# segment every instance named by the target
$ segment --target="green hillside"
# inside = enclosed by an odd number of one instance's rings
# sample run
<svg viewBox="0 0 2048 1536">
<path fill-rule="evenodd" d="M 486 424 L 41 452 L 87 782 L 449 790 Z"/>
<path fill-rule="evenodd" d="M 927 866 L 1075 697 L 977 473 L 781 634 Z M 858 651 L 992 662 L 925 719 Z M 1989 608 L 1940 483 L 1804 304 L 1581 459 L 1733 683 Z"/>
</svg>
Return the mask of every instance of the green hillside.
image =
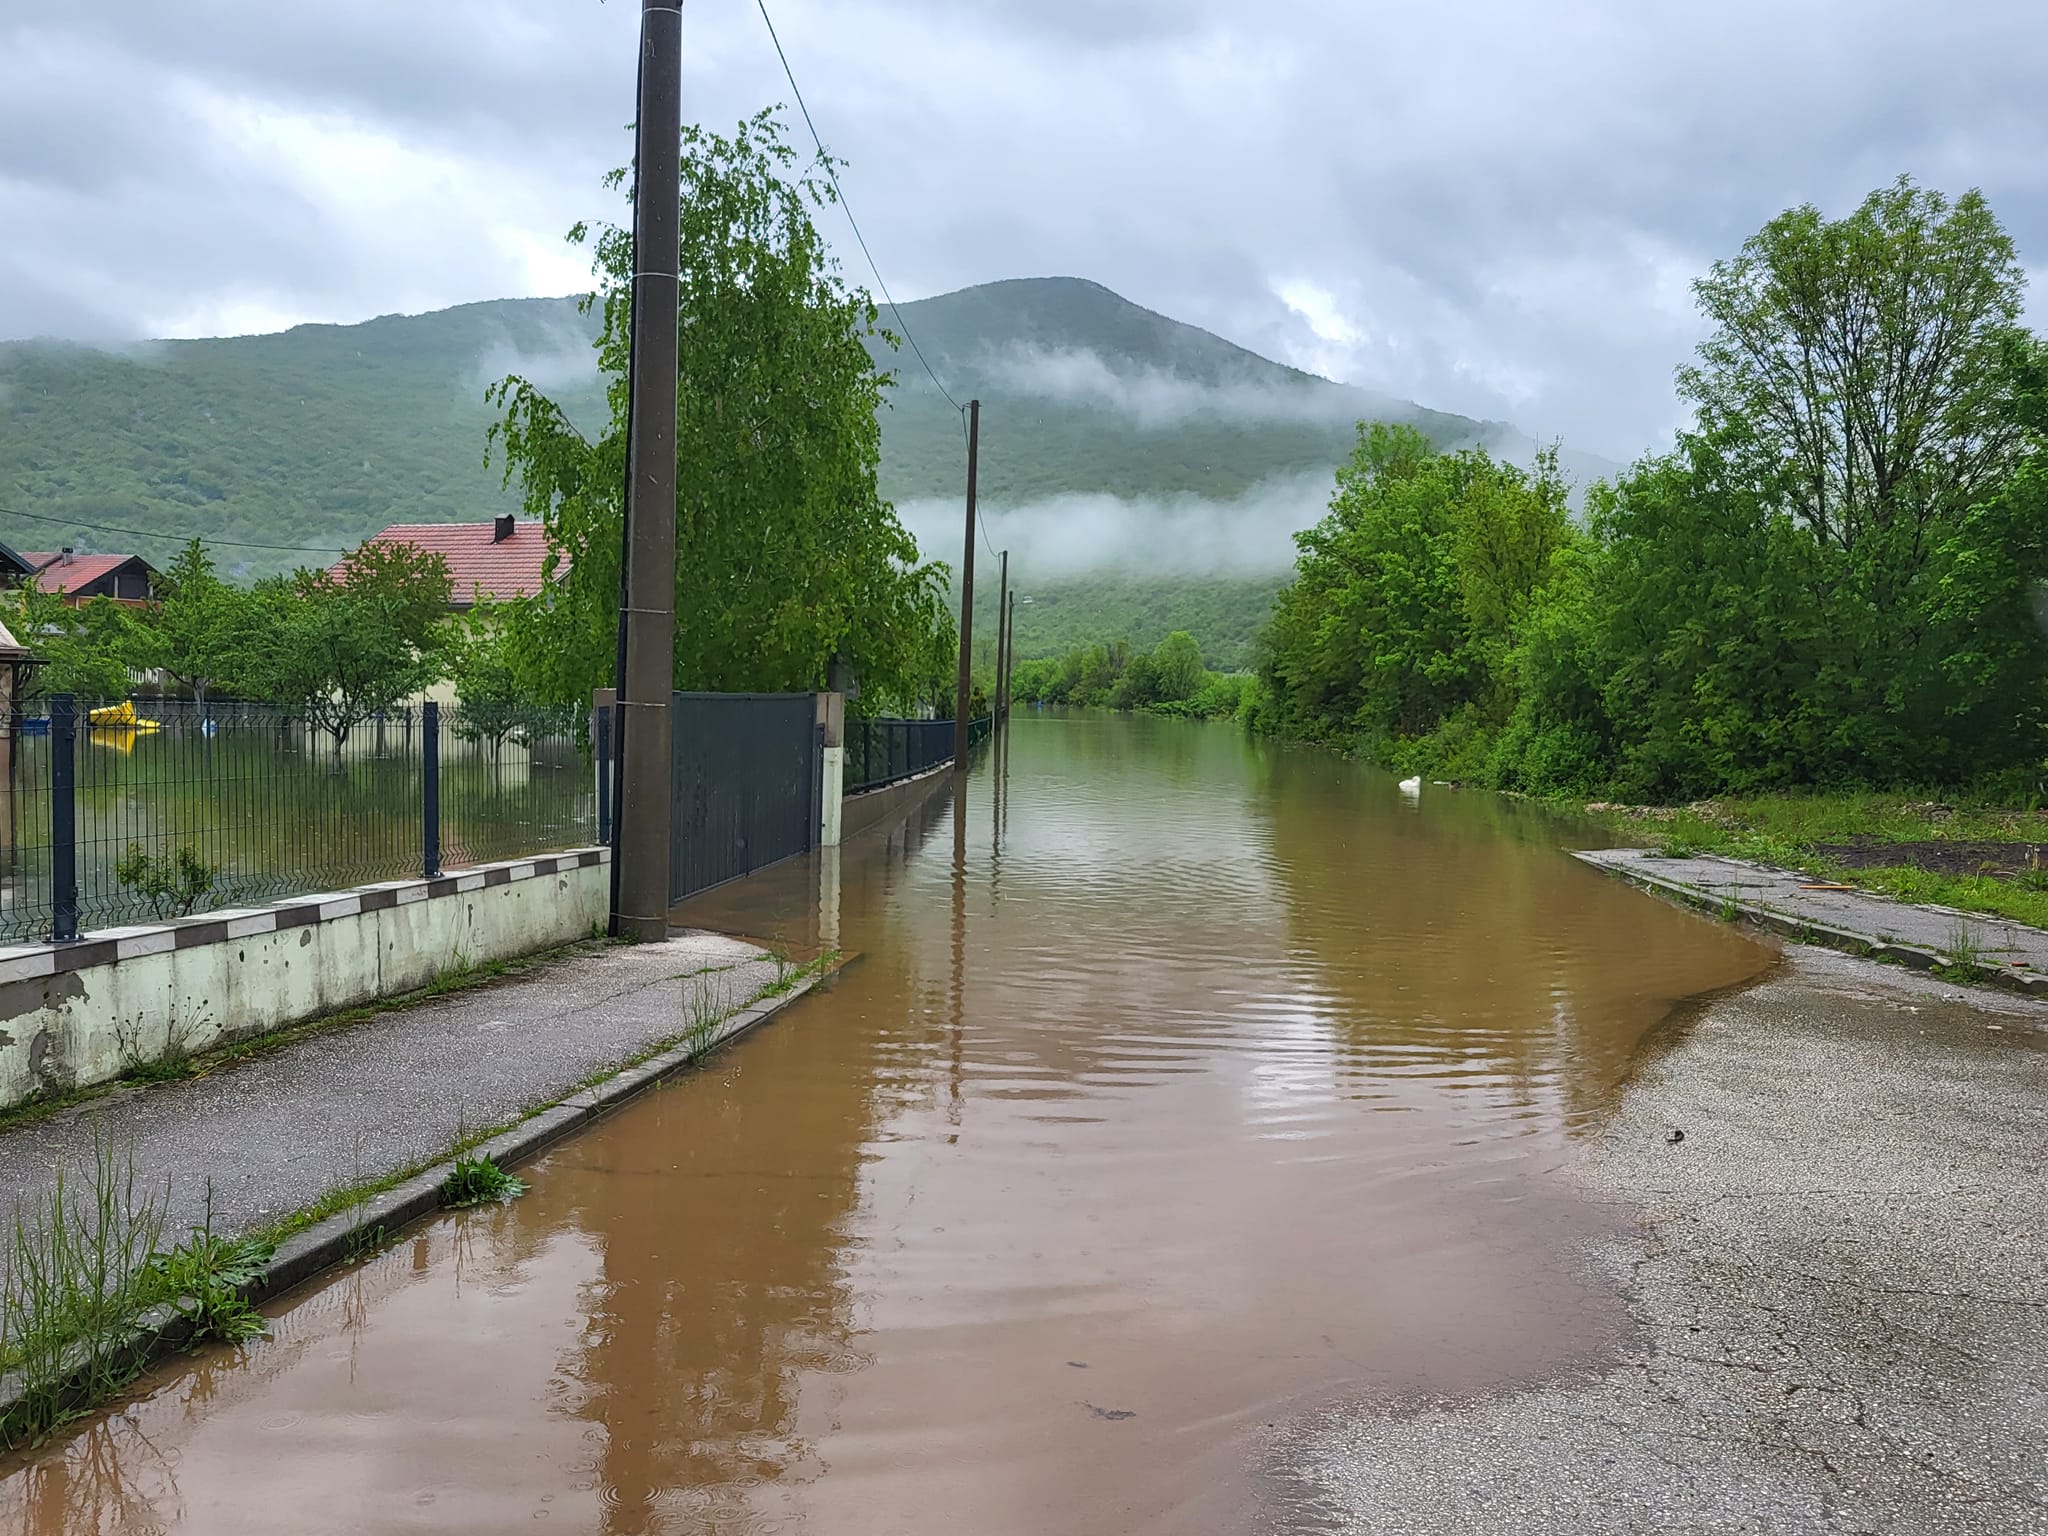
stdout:
<svg viewBox="0 0 2048 1536">
<path fill-rule="evenodd" d="M 1334 384 L 1269 361 L 1207 332 L 1148 311 L 1091 282 L 1057 277 L 992 283 L 902 306 L 904 323 L 955 399 L 983 401 L 979 486 L 991 504 L 1022 504 L 1072 491 L 1098 491 L 1120 496 L 1196 495 L 1226 501 L 1275 476 L 1332 468 L 1349 450 L 1358 420 L 1369 415 L 1412 422 L 1446 447 L 1480 442 L 1502 428 Z M 885 426 L 884 488 L 896 499 L 959 494 L 963 470 L 960 425 L 908 347 L 882 356 L 900 378 Z M 1137 412 L 1111 402 L 1135 396 Z M 1072 388 L 1077 373 L 1093 388 Z"/>
<path fill-rule="evenodd" d="M 224 564 L 246 576 L 319 562 L 394 521 L 478 520 L 516 506 L 485 458 L 485 384 L 511 370 L 529 374 L 587 424 L 603 412 L 588 347 L 593 325 L 572 300 L 502 300 L 348 326 L 308 325 L 270 336 L 148 343 L 118 352 L 47 342 L 0 343 L 0 537 L 17 548 L 131 549 L 160 561 L 193 534 L 217 545 Z M 1529 446 L 1508 427 L 1426 410 L 1288 369 L 1079 279 L 995 282 L 903 306 L 903 321 L 957 399 L 982 399 L 981 489 L 985 504 L 1028 523 L 1033 504 L 1062 495 L 1195 499 L 1224 509 L 1276 477 L 1331 472 L 1364 416 L 1412 421 L 1444 447 L 1484 442 L 1515 454 Z M 1277 580 L 1279 556 L 1272 579 L 1140 578 L 1108 572 L 1033 582 L 1027 637 L 1047 650 L 1115 634 L 1146 643 L 1173 628 L 1192 628 L 1220 661 L 1237 659 Z M 900 378 L 884 417 L 883 492 L 900 503 L 960 496 L 965 466 L 960 424 L 907 348 L 885 356 Z M 1066 549 L 1061 569 L 1086 569 L 1089 551 Z M 1268 529 L 1261 548 L 1284 550 L 1286 529 Z"/>
<path fill-rule="evenodd" d="M 1019 658 L 1059 657 L 1080 646 L 1120 639 L 1149 650 L 1174 630 L 1187 630 L 1201 641 L 1206 665 L 1226 671 L 1250 664 L 1256 635 L 1286 574 L 1282 571 L 1255 577 L 1180 576 L 1164 580 L 1120 572 L 1105 573 L 1021 584 L 1015 631 Z M 993 624 L 993 597 L 984 604 L 977 588 L 977 626 Z"/>
</svg>

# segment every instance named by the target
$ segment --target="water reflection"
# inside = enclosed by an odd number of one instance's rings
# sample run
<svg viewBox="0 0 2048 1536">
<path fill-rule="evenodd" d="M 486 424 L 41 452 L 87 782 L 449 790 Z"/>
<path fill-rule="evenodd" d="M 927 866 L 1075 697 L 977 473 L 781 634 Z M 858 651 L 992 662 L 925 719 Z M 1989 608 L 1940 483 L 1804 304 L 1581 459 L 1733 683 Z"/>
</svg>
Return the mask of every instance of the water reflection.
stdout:
<svg viewBox="0 0 2048 1536">
<path fill-rule="evenodd" d="M 1754 975 L 1769 953 L 1733 933 L 1632 895 L 1560 857 L 1555 823 L 1485 798 L 1430 793 L 1406 807 L 1389 781 L 1317 754 L 1272 750 L 1224 730 L 1155 722 L 1025 719 L 987 755 L 960 800 L 945 792 L 890 830 L 701 897 L 691 921 L 855 957 L 832 989 L 545 1159 L 515 1207 L 443 1223 L 294 1303 L 243 1366 L 213 1359 L 154 1377 L 127 1414 L 15 1468 L 0 1505 L 26 1531 L 502 1531 L 534 1521 L 587 1532 L 1203 1533 L 1263 1529 L 1243 1468 L 1262 1429 L 1338 1393 L 1480 1390 L 1595 1359 L 1627 1321 L 1559 1240 L 1606 1222 L 1545 1176 L 1673 999 Z"/>
<path fill-rule="evenodd" d="M 1278 748 L 1254 754 L 1252 809 L 1267 830 L 1269 872 L 1285 906 L 1302 994 L 1334 1000 L 1325 1015 L 1336 1060 L 1353 1093 L 1400 1102 L 1411 1079 L 1429 1083 L 1432 1102 L 1445 1090 L 1480 1094 L 1479 1115 L 1531 1121 L 1528 1129 L 1571 1129 L 1595 1114 L 1643 1032 L 1681 999 L 1748 980 L 1759 970 L 1758 946 L 1745 935 L 1697 922 L 1671 922 L 1628 889 L 1557 856 L 1576 830 L 1545 808 L 1492 796 L 1425 788 L 1413 808 L 1361 815 L 1361 801 L 1389 800 L 1390 779 L 1361 773 L 1320 753 Z"/>
</svg>

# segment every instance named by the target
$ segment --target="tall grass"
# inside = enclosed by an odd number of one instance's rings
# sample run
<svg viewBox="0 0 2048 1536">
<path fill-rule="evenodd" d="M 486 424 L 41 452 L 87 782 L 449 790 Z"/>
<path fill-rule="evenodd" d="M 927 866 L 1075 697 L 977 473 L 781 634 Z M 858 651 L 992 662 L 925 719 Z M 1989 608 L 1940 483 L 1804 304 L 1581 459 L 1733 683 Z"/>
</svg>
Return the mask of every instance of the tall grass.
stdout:
<svg viewBox="0 0 2048 1536">
<path fill-rule="evenodd" d="M 223 1237 L 212 1230 L 210 1190 L 207 1221 L 181 1243 L 163 1247 L 168 1191 L 139 1190 L 133 1159 L 96 1137 L 93 1161 L 83 1182 L 59 1165 L 49 1189 L 13 1205 L 11 1229 L 0 1257 L 0 1447 L 37 1443 L 71 1415 L 122 1389 L 145 1364 L 149 1347 L 137 1334 L 147 1313 L 164 1306 L 184 1322 L 190 1340 L 244 1341 L 264 1333 L 264 1319 L 246 1300 L 274 1253 L 259 1239 Z"/>
<path fill-rule="evenodd" d="M 138 1193 L 132 1157 L 122 1159 L 105 1140 L 98 1140 L 88 1186 L 82 1190 L 60 1165 L 51 1186 L 39 1195 L 14 1202 L 11 1238 L 0 1274 L 0 1367 L 13 1374 L 14 1404 L 0 1416 L 0 1445 L 39 1441 L 75 1407 L 117 1391 L 141 1366 L 129 1343 L 136 1318 L 157 1300 L 158 1288 L 148 1272 L 164 1231 L 165 1196 Z"/>
</svg>

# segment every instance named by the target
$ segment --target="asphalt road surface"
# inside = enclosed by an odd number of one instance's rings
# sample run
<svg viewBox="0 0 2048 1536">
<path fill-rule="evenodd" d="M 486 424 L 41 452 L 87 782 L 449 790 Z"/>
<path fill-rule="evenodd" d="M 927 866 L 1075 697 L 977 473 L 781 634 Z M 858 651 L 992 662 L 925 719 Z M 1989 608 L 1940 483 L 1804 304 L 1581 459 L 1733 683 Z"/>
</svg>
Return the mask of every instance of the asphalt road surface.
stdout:
<svg viewBox="0 0 2048 1536">
<path fill-rule="evenodd" d="M 2048 1009 L 1813 949 L 1794 949 L 1771 980 L 1699 1006 L 1669 1027 L 1569 1172 L 1590 1193 L 1639 1215 L 1587 1260 L 1626 1295 L 1637 1332 L 1614 1356 L 1538 1386 L 1470 1399 L 1360 1404 L 1319 1415 L 1275 1450 L 1271 1478 L 1286 1491 L 1287 1529 L 1401 1533 L 1770 1532 L 1943 1533 L 1984 1536 L 2048 1531 Z"/>
</svg>

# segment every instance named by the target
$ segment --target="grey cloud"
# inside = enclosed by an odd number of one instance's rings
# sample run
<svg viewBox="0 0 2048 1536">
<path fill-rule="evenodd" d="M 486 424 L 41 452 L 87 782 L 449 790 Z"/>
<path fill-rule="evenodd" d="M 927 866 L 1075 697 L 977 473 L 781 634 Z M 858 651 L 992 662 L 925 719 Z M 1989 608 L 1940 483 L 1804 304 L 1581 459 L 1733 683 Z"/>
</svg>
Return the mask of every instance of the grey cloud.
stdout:
<svg viewBox="0 0 2048 1536">
<path fill-rule="evenodd" d="M 931 23 L 955 24 L 964 16 L 991 30 L 1067 45 L 1126 46 L 1200 34 L 1212 27 L 1222 8 L 1183 0 L 1122 0 L 1118 3 L 1099 3 L 1095 0 L 1046 0 L 1036 5 L 1020 5 L 1011 0 L 974 0 L 966 5 L 949 0 L 910 0 L 899 9 L 907 13 L 924 13 Z"/>
<path fill-rule="evenodd" d="M 1212 385 L 1197 383 L 1152 367 L 1117 368 L 1091 349 L 1012 346 L 984 356 L 980 371 L 997 386 L 1024 395 L 1109 409 L 1143 430 L 1168 427 L 1197 416 L 1229 417 L 1241 420 L 1314 421 L 1343 424 L 1354 422 L 1373 408 L 1357 391 L 1310 380 L 1291 388 L 1250 380 Z"/>
<path fill-rule="evenodd" d="M 467 386 L 479 393 L 508 376 L 518 375 L 546 393 L 595 387 L 600 376 L 590 337 L 567 322 L 543 326 L 543 345 L 520 344 L 503 328 L 484 346 L 466 378 Z"/>
<path fill-rule="evenodd" d="M 352 0 L 348 5 L 262 6 L 243 0 L 186 0 L 170 7 L 141 0 L 100 0 L 89 6 L 63 0 L 30 0 L 15 16 L 16 37 L 57 39 L 98 59 L 144 63 L 159 82 L 195 79 L 218 89 L 360 116 L 442 142 L 488 127 L 516 138 L 539 140 L 593 105 L 592 96 L 614 87 L 605 126 L 613 128 L 630 118 L 630 91 L 637 7 L 531 0 L 439 0 L 424 6 L 401 0 Z"/>
<path fill-rule="evenodd" d="M 1325 512 L 1330 491 L 1329 475 L 1322 473 L 1270 480 L 1235 500 L 1220 501 L 1196 497 L 1126 498 L 1104 495 L 1067 495 L 1019 505 L 983 509 L 991 540 L 1009 550 L 1018 568 L 1041 580 L 1101 570 L 1252 575 L 1283 572 L 1295 558 L 1294 532 L 1312 526 Z M 929 556 L 946 560 L 959 543 L 959 504 L 950 500 L 918 500 L 899 505 L 898 515 Z"/>
<path fill-rule="evenodd" d="M 1671 375 L 1699 335 L 1683 283 L 1789 203 L 1812 199 L 1837 212 L 1902 170 L 1952 191 L 1981 184 L 2037 270 L 2048 264 L 2048 124 L 2035 106 L 2043 44 L 2038 0 L 1738 0 L 1703 10 L 1600 0 L 1467 0 L 1431 7 L 1361 7 L 1348 0 L 1279 0 L 1250 10 L 1213 1 L 779 0 L 771 7 L 827 142 L 853 162 L 844 183 L 891 284 L 905 299 L 1000 276 L 1075 273 L 1273 356 L 1371 389 L 1625 458 L 1654 443 L 1678 420 Z M 635 20 L 627 0 L 520 0 L 266 8 L 247 0 L 186 0 L 177 6 L 18 0 L 0 26 L 0 227 L 28 233 L 0 257 L 0 334 L 114 332 L 255 297 L 302 318 L 340 319 L 500 294 L 532 280 L 494 222 L 548 243 L 576 217 L 617 213 L 596 179 L 625 156 Z M 445 157 L 503 205 L 418 195 L 401 204 L 402 236 L 349 222 L 270 165 L 246 163 L 193 115 L 194 93 L 333 116 Z M 719 126 L 790 94 L 750 6 L 687 8 L 687 109 Z M 1291 280 L 1326 290 L 1357 334 L 1323 338 L 1276 292 Z M 53 49 L 113 70 L 120 89 L 103 107 L 42 64 Z M 828 219 L 855 279 L 867 277 L 842 225 Z"/>
</svg>

